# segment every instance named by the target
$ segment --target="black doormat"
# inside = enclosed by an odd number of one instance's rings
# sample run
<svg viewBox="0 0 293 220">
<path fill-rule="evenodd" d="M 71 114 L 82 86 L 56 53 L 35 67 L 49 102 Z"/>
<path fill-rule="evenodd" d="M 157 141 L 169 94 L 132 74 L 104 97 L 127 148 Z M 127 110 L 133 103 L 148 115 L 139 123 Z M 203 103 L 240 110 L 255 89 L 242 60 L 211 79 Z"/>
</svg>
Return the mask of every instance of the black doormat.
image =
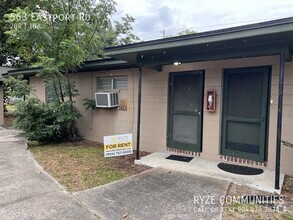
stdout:
<svg viewBox="0 0 293 220">
<path fill-rule="evenodd" d="M 218 168 L 227 172 L 234 173 L 234 174 L 247 175 L 258 175 L 262 173 L 263 173 L 263 171 L 262 169 L 252 168 L 251 167 L 235 165 L 231 164 L 223 163 L 219 163 L 218 166 Z"/>
<path fill-rule="evenodd" d="M 194 158 L 192 157 L 182 156 L 176 155 L 171 155 L 166 158 L 167 159 L 179 161 L 185 162 L 189 162 Z"/>
</svg>

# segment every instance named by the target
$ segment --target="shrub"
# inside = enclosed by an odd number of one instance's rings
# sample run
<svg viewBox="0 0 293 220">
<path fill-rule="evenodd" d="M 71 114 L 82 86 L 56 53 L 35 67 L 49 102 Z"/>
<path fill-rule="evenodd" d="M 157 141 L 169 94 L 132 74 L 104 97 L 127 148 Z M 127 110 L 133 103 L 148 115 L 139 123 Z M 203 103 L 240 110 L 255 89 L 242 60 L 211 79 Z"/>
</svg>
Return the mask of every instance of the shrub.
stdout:
<svg viewBox="0 0 293 220">
<path fill-rule="evenodd" d="M 70 102 L 60 103 L 58 107 L 55 102 L 54 105 L 42 103 L 38 100 L 34 98 L 30 98 L 27 100 L 18 102 L 16 106 L 15 117 L 15 125 L 17 129 L 21 129 L 29 140 L 43 142 L 41 143 L 53 142 L 57 142 L 65 140 L 69 140 L 77 137 L 70 136 L 71 132 L 70 133 L 71 129 L 76 129 L 71 126 L 75 120 L 79 115 L 76 110 L 72 112 L 72 106 Z"/>
</svg>

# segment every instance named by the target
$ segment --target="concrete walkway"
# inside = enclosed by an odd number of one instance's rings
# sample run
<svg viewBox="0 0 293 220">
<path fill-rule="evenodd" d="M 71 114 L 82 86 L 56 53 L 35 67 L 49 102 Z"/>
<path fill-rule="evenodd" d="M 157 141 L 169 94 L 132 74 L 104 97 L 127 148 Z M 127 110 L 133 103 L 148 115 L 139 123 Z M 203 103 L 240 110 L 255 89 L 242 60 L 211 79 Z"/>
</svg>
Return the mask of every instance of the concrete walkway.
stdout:
<svg viewBox="0 0 293 220">
<path fill-rule="evenodd" d="M 156 168 L 137 175 L 109 184 L 73 194 L 75 196 L 103 219 L 108 220 L 118 220 L 122 219 L 135 220 L 165 220 L 169 219 L 184 220 L 189 220 L 221 219 L 222 209 L 221 199 L 225 198 L 226 193 L 230 182 L 201 176 L 193 175 L 187 173 L 158 168 Z"/>
<path fill-rule="evenodd" d="M 32 155 L 26 148 L 25 140 L 19 136 L 17 131 L 13 130 L 8 130 L 0 127 L 0 219 L 3 220 L 22 219 L 20 220 L 29 219 L 98 219 L 98 217 L 92 213 L 83 205 L 65 190 L 36 163 Z"/>
<path fill-rule="evenodd" d="M 157 168 L 113 183 L 76 193 L 70 194 L 61 186 L 37 164 L 32 155 L 26 148 L 25 139 L 19 136 L 18 131 L 5 129 L 0 126 L 0 220 L 23 219 L 33 220 L 36 219 L 74 219 L 78 220 L 103 219 L 115 220 L 128 219 L 142 220 L 165 219 L 221 219 L 222 211 L 221 197 L 224 197 L 229 186 L 229 182 L 224 180 L 219 180 L 166 169 Z"/>
</svg>

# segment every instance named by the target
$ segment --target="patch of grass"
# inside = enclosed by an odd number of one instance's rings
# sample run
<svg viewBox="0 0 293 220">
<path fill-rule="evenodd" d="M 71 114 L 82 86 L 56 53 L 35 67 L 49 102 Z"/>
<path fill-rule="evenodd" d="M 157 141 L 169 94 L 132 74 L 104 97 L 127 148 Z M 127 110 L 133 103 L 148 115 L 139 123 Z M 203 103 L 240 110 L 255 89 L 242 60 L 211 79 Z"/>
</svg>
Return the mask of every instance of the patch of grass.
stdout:
<svg viewBox="0 0 293 220">
<path fill-rule="evenodd" d="M 43 167 L 43 168 L 55 178 L 70 191 L 78 191 L 106 184 L 149 169 L 149 167 L 134 165 L 134 155 L 129 155 L 121 157 L 109 158 L 104 158 L 103 146 L 96 143 L 85 141 L 80 142 L 45 145 L 38 145 L 34 143 L 30 145 L 30 149 L 36 159 Z"/>
<path fill-rule="evenodd" d="M 291 213 L 287 212 L 282 212 L 284 213 L 277 213 L 273 215 L 274 220 L 293 220 L 293 215 Z"/>
<path fill-rule="evenodd" d="M 286 213 L 282 213 L 281 215 L 284 219 L 289 220 L 293 220 L 293 215 L 287 212 Z"/>
<path fill-rule="evenodd" d="M 14 112 L 16 110 L 15 105 L 9 105 L 11 104 L 7 105 L 6 104 L 6 108 L 8 112 Z"/>
</svg>

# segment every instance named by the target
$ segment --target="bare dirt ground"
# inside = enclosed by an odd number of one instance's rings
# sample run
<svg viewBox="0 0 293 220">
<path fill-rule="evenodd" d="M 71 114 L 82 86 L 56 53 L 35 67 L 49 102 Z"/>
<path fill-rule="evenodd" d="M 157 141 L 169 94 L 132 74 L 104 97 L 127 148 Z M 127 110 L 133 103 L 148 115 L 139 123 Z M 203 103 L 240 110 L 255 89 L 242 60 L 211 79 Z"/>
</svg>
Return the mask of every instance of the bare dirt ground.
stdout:
<svg viewBox="0 0 293 220">
<path fill-rule="evenodd" d="M 13 126 L 14 117 L 12 113 L 5 113 L 4 122 L 4 127 L 9 128 Z"/>
<path fill-rule="evenodd" d="M 224 208 L 223 219 L 226 220 L 242 219 L 249 220 L 265 220 L 269 219 L 276 220 L 293 220 L 293 176 L 286 176 L 284 184 L 282 191 L 281 198 L 272 204 L 245 204 L 237 203 L 225 204 Z M 245 195 L 263 195 L 270 196 L 268 195 L 275 196 L 271 194 L 243 186 L 235 185 L 236 184 L 231 184 L 227 194 L 228 197 L 235 197 Z"/>
</svg>

